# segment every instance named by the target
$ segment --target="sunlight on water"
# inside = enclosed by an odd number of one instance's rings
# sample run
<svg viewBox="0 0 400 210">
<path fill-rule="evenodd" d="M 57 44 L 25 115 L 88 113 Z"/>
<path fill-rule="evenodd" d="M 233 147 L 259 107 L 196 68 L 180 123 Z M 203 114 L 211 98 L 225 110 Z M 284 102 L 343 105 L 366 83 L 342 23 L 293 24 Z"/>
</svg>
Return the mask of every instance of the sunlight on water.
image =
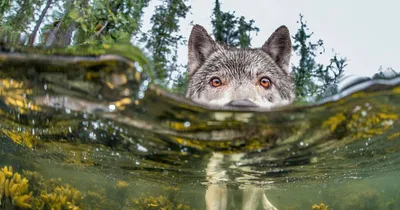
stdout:
<svg viewBox="0 0 400 210">
<path fill-rule="evenodd" d="M 23 206 L 30 208 L 43 206 L 49 209 L 55 205 L 62 205 L 64 209 L 157 209 L 205 209 L 204 195 L 206 186 L 211 182 L 226 183 L 229 189 L 229 209 L 239 209 L 241 201 L 240 189 L 250 185 L 264 188 L 272 203 L 279 209 L 311 209 L 313 205 L 323 203 L 334 209 L 400 209 L 400 195 L 398 178 L 400 171 L 400 131 L 399 127 L 400 79 L 370 81 L 356 85 L 338 95 L 326 100 L 322 103 L 305 106 L 284 107 L 274 110 L 225 110 L 212 107 L 203 107 L 159 89 L 151 84 L 150 80 L 138 71 L 136 63 L 118 55 L 103 55 L 98 57 L 54 56 L 38 54 L 0 53 L 0 165 L 3 169 L 0 173 L 0 207 Z M 23 178 L 29 179 L 29 188 L 25 189 L 26 183 Z M 321 205 L 313 209 L 324 209 Z"/>
</svg>

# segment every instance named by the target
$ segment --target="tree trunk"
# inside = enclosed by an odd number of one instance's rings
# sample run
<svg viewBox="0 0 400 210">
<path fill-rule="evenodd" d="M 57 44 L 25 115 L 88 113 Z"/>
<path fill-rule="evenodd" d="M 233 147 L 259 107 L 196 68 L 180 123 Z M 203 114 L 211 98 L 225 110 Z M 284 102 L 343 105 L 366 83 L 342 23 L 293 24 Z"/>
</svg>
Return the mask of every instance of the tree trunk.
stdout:
<svg viewBox="0 0 400 210">
<path fill-rule="evenodd" d="M 31 35 L 29 39 L 28 45 L 29 44 L 31 46 L 33 45 L 36 38 L 37 33 L 44 18 L 48 10 L 52 3 L 52 0 L 48 0 L 45 7 L 41 13 L 41 14 L 38 21 L 37 22 Z"/>
<path fill-rule="evenodd" d="M 76 22 L 72 22 L 74 23 L 71 23 L 66 32 L 60 36 L 58 44 L 61 46 L 67 46 L 71 44 L 72 38 L 72 34 L 73 32 L 76 28 L 77 23 Z"/>
<path fill-rule="evenodd" d="M 56 27 L 55 27 L 53 31 L 50 32 L 49 37 L 47 40 L 46 45 L 46 47 L 48 47 L 52 45 L 55 39 L 59 29 L 66 15 L 67 15 L 72 4 L 72 0 L 70 0 L 68 3 L 68 5 L 61 19 L 58 23 Z"/>
</svg>

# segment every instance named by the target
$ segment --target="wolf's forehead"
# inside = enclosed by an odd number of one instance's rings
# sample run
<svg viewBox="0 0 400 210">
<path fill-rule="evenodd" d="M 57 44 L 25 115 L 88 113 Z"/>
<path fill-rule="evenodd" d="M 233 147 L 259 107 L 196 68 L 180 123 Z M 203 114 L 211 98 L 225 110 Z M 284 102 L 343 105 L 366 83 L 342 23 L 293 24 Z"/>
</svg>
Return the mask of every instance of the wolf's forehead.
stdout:
<svg viewBox="0 0 400 210">
<path fill-rule="evenodd" d="M 254 49 L 223 49 L 215 52 L 211 55 L 206 63 L 206 69 L 211 72 L 226 74 L 226 76 L 246 76 L 251 78 L 260 74 L 267 73 L 271 73 L 276 74 L 277 66 L 271 58 L 265 53 L 260 50 Z"/>
</svg>

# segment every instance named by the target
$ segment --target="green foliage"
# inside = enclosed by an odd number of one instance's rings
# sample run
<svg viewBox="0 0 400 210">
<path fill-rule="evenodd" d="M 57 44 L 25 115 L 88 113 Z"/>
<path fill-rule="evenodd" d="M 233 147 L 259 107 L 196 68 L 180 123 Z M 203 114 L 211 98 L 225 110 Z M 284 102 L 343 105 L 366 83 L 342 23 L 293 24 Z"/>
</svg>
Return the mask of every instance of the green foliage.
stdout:
<svg viewBox="0 0 400 210">
<path fill-rule="evenodd" d="M 183 44 L 183 36 L 178 33 L 180 28 L 179 24 L 179 20 L 186 17 L 186 15 L 190 8 L 190 6 L 186 5 L 187 0 L 163 0 L 161 5 L 157 6 L 154 14 L 151 19 L 152 27 L 148 33 L 144 34 L 143 41 L 147 42 L 146 47 L 151 53 L 154 65 L 154 73 L 156 82 L 164 86 L 168 85 L 172 78 L 173 73 L 179 70 L 179 66 L 177 63 L 177 49 L 180 44 Z"/>
<path fill-rule="evenodd" d="M 8 11 L 11 6 L 11 0 L 2 0 L 0 3 L 0 21 L 3 20 L 4 14 Z"/>
<path fill-rule="evenodd" d="M 6 30 L 22 33 L 29 33 L 30 26 L 35 20 L 35 14 L 40 8 L 43 3 L 43 0 L 32 0 L 28 1 L 22 0 L 2 0 L 0 3 L 0 21 L 1 29 Z"/>
<path fill-rule="evenodd" d="M 61 46 L 88 44 L 124 42 L 129 42 L 133 36 L 139 34 L 141 25 L 141 20 L 143 13 L 143 9 L 148 6 L 149 0 L 117 0 L 113 1 L 103 0 L 67 0 L 63 1 L 45 0 L 35 0 L 25 1 L 19 0 L 11 1 L 7 0 L 0 3 L 1 29 L 16 32 L 25 33 L 31 35 L 30 44 L 50 46 Z M 38 41 L 35 42 L 35 37 L 39 34 L 41 34 Z"/>
<path fill-rule="evenodd" d="M 252 31 L 259 32 L 259 28 L 258 28 L 252 25 L 256 22 L 254 20 L 250 20 L 248 23 L 245 19 L 245 17 L 241 16 L 238 22 L 238 28 L 239 46 L 242 48 L 250 47 L 251 45 L 251 36 L 250 34 Z"/>
<path fill-rule="evenodd" d="M 186 90 L 186 87 L 188 83 L 189 78 L 186 71 L 181 74 L 180 74 L 176 80 L 176 81 L 171 90 L 172 92 L 180 95 L 184 95 Z"/>
<path fill-rule="evenodd" d="M 141 25 L 141 18 L 143 14 L 143 9 L 148 6 L 149 0 L 119 0 L 115 1 L 97 0 L 67 0 L 63 1 L 45 0 L 39 0 L 21 1 L 18 0 L 14 1 L 5 1 L 0 3 L 0 12 L 6 11 L 0 14 L 4 16 L 0 30 L 0 37 L 7 37 L 7 43 L 0 43 L 3 47 L 9 44 L 24 44 L 25 40 L 23 34 L 30 35 L 29 45 L 35 45 L 40 48 L 46 48 L 40 52 L 49 53 L 66 53 L 75 55 L 88 54 L 97 55 L 103 53 L 116 53 L 137 61 L 141 64 L 146 65 L 146 70 L 149 65 L 148 60 L 140 51 L 138 48 L 132 47 L 130 43 L 132 36 L 139 34 Z M 13 12 L 7 12 L 8 8 L 12 8 Z M 34 39 L 37 35 L 39 39 Z"/>
<path fill-rule="evenodd" d="M 227 44 L 227 45 L 236 47 L 247 48 L 251 46 L 251 32 L 259 32 L 259 27 L 254 26 L 255 22 L 254 20 L 246 21 L 245 17 L 241 16 L 240 18 L 235 16 L 235 12 L 225 12 L 221 11 L 221 6 L 219 0 L 216 0 L 211 22 L 213 27 L 213 33 L 215 38 L 218 42 Z"/>
<path fill-rule="evenodd" d="M 292 66 L 292 72 L 296 88 L 296 95 L 299 100 L 305 100 L 312 98 L 320 99 L 326 96 L 337 93 L 337 85 L 344 72 L 347 62 L 347 58 L 340 58 L 336 55 L 330 59 L 329 65 L 325 66 L 316 62 L 317 54 L 318 49 L 323 48 L 323 41 L 319 40 L 315 43 L 310 40 L 313 34 L 308 32 L 307 24 L 303 20 L 303 16 L 300 14 L 300 27 L 297 32 L 293 37 L 294 41 L 293 48 L 294 51 L 300 58 L 298 66 Z"/>
<path fill-rule="evenodd" d="M 149 0 L 119 0 L 113 1 L 99 0 L 95 0 L 91 2 L 87 0 L 72 0 L 64 2 L 64 7 L 53 13 L 53 19 L 57 23 L 49 23 L 43 30 L 53 33 L 58 24 L 57 21 L 62 21 L 60 28 L 58 41 L 63 39 L 59 37 L 63 37 L 68 41 L 56 45 L 67 45 L 73 42 L 77 45 L 86 44 L 108 43 L 110 44 L 118 42 L 129 42 L 133 36 L 140 32 L 141 20 L 144 8 L 148 6 Z M 71 35 L 75 32 L 75 36 Z M 51 45 L 51 43 L 47 43 L 47 45 Z"/>
</svg>

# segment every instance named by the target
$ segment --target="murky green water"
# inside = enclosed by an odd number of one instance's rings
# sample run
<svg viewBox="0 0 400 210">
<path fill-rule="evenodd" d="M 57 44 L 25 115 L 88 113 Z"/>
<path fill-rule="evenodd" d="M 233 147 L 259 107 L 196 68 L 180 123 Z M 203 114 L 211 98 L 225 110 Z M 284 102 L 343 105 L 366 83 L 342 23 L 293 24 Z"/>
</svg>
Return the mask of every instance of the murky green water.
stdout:
<svg viewBox="0 0 400 210">
<path fill-rule="evenodd" d="M 115 55 L 106 55 L 99 57 L 82 57 L 52 56 L 36 54 L 0 53 L 0 167 L 4 168 L 0 175 L 0 209 L 18 209 L 14 206 L 38 209 L 176 209 L 205 209 L 205 194 L 207 186 L 211 181 L 220 181 L 228 186 L 228 209 L 240 209 L 242 201 L 241 189 L 251 186 L 261 187 L 273 205 L 280 209 L 312 209 L 312 205 L 323 203 L 330 209 L 400 209 L 400 127 L 399 123 L 400 95 L 400 79 L 371 81 L 357 85 L 323 103 L 306 106 L 286 107 L 271 111 L 259 110 L 225 110 L 198 106 L 189 101 L 169 94 L 150 85 L 148 80 L 138 71 L 134 62 Z M 25 190 L 23 182 L 14 175 L 7 175 L 9 169 L 3 166 L 12 166 L 12 174 L 19 174 L 29 180 L 29 187 Z M 222 153 L 224 158 L 216 159 Z"/>
</svg>

